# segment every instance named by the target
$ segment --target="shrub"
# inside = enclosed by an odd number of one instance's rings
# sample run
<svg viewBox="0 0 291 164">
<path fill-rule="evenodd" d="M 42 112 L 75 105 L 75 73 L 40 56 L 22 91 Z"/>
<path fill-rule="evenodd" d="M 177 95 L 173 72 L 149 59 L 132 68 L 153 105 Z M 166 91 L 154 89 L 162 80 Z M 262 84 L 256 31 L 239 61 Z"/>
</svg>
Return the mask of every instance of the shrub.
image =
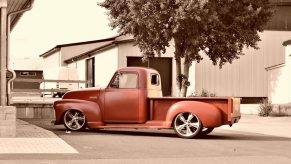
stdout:
<svg viewBox="0 0 291 164">
<path fill-rule="evenodd" d="M 260 116 L 267 117 L 265 116 L 270 116 L 270 114 L 271 114 L 273 110 L 273 106 L 271 102 L 265 99 L 264 99 L 262 103 L 261 103 L 259 107 L 259 111 L 258 115 Z"/>
<path fill-rule="evenodd" d="M 209 94 L 207 90 L 203 89 L 202 90 L 200 96 L 201 97 L 209 97 Z"/>
<path fill-rule="evenodd" d="M 201 93 L 196 92 L 196 91 L 192 93 L 189 97 L 215 97 L 216 96 L 215 93 L 211 93 L 206 90 L 207 89 L 202 89 Z"/>
</svg>

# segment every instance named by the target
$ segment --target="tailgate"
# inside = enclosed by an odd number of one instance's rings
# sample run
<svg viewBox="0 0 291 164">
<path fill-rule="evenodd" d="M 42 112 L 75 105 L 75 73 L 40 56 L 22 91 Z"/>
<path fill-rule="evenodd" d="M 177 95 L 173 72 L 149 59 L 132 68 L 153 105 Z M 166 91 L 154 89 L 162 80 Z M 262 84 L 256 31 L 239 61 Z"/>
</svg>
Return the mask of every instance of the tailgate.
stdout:
<svg viewBox="0 0 291 164">
<path fill-rule="evenodd" d="M 231 114 L 232 118 L 236 118 L 241 116 L 240 109 L 240 98 L 232 98 L 232 116 Z"/>
</svg>

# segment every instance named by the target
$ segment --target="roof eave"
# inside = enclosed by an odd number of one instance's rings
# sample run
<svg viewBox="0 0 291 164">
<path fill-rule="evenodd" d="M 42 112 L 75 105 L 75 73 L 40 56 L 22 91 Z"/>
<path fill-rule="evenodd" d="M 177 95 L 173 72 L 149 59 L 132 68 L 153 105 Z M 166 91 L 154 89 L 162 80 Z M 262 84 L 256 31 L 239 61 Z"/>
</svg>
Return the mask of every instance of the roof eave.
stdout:
<svg viewBox="0 0 291 164">
<path fill-rule="evenodd" d="M 88 41 L 82 42 L 73 43 L 63 44 L 58 45 L 55 47 L 65 47 L 79 45 L 85 44 L 96 43 L 100 42 L 111 41 L 115 39 L 117 37 L 115 36 L 113 37 L 108 38 L 97 40 Z"/>
<path fill-rule="evenodd" d="M 38 56 L 40 57 L 44 57 L 42 58 L 47 57 L 56 52 L 60 50 L 60 47 L 57 46 L 55 47 L 40 55 Z"/>
<path fill-rule="evenodd" d="M 75 46 L 77 45 L 88 44 L 102 42 L 108 41 L 112 41 L 118 36 L 113 36 L 115 37 L 112 37 L 104 39 L 90 41 L 80 42 L 75 43 L 61 44 L 57 45 L 53 48 L 38 56 L 41 57 L 46 57 L 61 49 L 62 47 Z"/>
</svg>

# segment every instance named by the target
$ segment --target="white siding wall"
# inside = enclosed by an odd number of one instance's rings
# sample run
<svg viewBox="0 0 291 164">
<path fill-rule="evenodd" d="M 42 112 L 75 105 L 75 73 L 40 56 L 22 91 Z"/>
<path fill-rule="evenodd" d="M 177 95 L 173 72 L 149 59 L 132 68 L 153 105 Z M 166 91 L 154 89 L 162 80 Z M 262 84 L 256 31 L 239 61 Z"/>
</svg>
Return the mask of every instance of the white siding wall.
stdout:
<svg viewBox="0 0 291 164">
<path fill-rule="evenodd" d="M 195 76 L 196 72 L 195 70 L 195 66 L 193 63 L 192 66 L 190 68 L 189 72 L 189 76 L 188 80 L 190 83 L 190 85 L 187 92 L 187 96 L 188 96 L 194 93 L 196 89 L 195 86 L 196 85 L 195 82 Z M 176 84 L 175 82 L 174 84 Z"/>
<path fill-rule="evenodd" d="M 60 54 L 58 50 L 57 52 L 56 52 L 52 54 L 47 57 L 43 58 L 43 73 L 44 79 L 58 79 L 58 73 L 60 66 Z"/>
<path fill-rule="evenodd" d="M 201 93 L 202 89 L 203 89 L 218 96 L 226 96 L 249 97 L 267 97 L 267 75 L 265 70 L 263 56 L 260 54 L 252 54 L 252 50 L 247 50 L 249 54 L 241 57 L 240 59 L 233 61 L 233 64 L 225 64 L 220 70 L 219 66 L 213 66 L 213 65 L 209 58 L 205 54 L 204 59 L 200 63 L 196 64 L 196 88 L 198 93 Z"/>
<path fill-rule="evenodd" d="M 290 103 L 291 101 L 291 85 L 290 87 L 291 81 L 291 45 L 287 45 L 285 51 L 285 59 L 286 63 L 276 67 L 270 68 L 268 70 L 268 97 L 271 102 L 275 104 Z"/>
<path fill-rule="evenodd" d="M 75 68 L 77 69 L 78 79 L 78 80 L 82 80 L 85 81 L 86 79 L 86 67 L 85 60 L 81 60 L 79 61 L 78 61 L 74 63 L 69 64 L 68 67 L 71 68 Z M 85 83 L 80 83 L 79 86 L 79 88 L 84 88 L 86 87 Z"/>
<path fill-rule="evenodd" d="M 113 47 L 113 48 L 106 50 L 94 55 L 95 59 L 95 86 L 107 86 L 113 75 L 118 68 L 118 51 L 117 47 Z"/>
<path fill-rule="evenodd" d="M 142 55 L 142 53 L 141 53 L 139 48 L 137 46 L 133 46 L 133 42 L 126 42 L 128 43 L 123 43 L 118 45 L 118 68 L 126 67 L 127 65 L 127 58 L 128 56 L 137 57 L 141 57 Z"/>
<path fill-rule="evenodd" d="M 204 89 L 219 96 L 226 96 L 249 97 L 268 97 L 268 81 L 267 72 L 265 68 L 280 64 L 285 63 L 284 50 L 283 41 L 290 39 L 291 32 L 279 31 L 266 31 L 260 34 L 262 41 L 258 42 L 259 50 L 249 49 L 245 49 L 244 52 L 246 55 L 237 60 L 233 61 L 233 64 L 228 64 L 224 65 L 222 69 L 219 69 L 218 66 L 213 66 L 212 62 L 205 56 L 203 61 L 196 65 L 196 89 L 199 93 L 203 89 Z"/>
<path fill-rule="evenodd" d="M 94 57 L 95 61 L 95 87 L 102 86 L 106 87 L 111 79 L 111 78 L 115 72 L 118 68 L 118 53 L 117 47 L 113 47 L 113 48 L 105 50 L 106 51 L 99 52 L 95 54 L 90 55 L 90 58 Z M 68 65 L 69 67 L 74 68 L 72 67 L 77 68 L 77 69 L 79 80 L 86 80 L 86 60 L 89 58 L 85 58 L 76 62 L 74 62 Z M 85 84 L 82 84 L 80 87 L 85 88 Z"/>
<path fill-rule="evenodd" d="M 260 34 L 261 40 L 258 45 L 260 48 L 261 49 L 257 51 L 261 51 L 265 56 L 266 54 L 265 61 L 265 67 L 272 67 L 272 66 L 280 64 L 285 63 L 285 47 L 281 44 L 285 41 L 290 39 L 291 37 L 291 31 L 266 31 Z"/>
</svg>

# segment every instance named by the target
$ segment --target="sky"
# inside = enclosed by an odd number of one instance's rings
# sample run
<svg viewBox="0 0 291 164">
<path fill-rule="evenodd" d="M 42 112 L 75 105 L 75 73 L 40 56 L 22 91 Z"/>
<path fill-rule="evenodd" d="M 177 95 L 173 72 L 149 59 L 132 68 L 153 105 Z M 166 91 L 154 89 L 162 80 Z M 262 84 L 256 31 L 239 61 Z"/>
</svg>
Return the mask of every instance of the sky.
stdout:
<svg viewBox="0 0 291 164">
<path fill-rule="evenodd" d="M 40 55 L 59 44 L 63 44 L 102 39 L 117 35 L 116 30 L 112 30 L 109 26 L 109 19 L 106 14 L 106 10 L 97 5 L 97 2 L 101 2 L 104 0 L 35 0 L 32 10 L 29 11 L 24 14 L 11 33 L 10 38 L 10 53 L 12 59 L 33 58 L 39 58 Z"/>
</svg>

